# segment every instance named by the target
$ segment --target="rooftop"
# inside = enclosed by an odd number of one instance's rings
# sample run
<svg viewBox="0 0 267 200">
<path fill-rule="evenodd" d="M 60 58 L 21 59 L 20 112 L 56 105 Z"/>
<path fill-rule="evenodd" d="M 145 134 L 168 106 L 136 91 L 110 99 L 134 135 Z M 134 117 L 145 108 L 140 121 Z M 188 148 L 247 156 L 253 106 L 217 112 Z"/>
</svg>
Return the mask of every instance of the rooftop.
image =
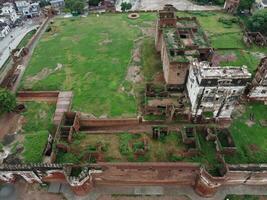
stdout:
<svg viewBox="0 0 267 200">
<path fill-rule="evenodd" d="M 195 74 L 196 74 L 202 78 L 209 79 L 225 79 L 232 78 L 230 79 L 243 78 L 250 78 L 251 76 L 251 72 L 250 74 L 246 66 L 238 67 L 234 67 L 230 66 L 226 67 L 219 67 L 221 66 L 215 67 L 210 67 L 208 63 L 206 62 L 194 62 L 193 65 Z"/>
<path fill-rule="evenodd" d="M 15 1 L 16 6 L 19 7 L 25 7 L 30 5 L 28 2 L 24 1 Z"/>
<path fill-rule="evenodd" d="M 171 61 L 183 62 L 187 62 L 192 59 L 189 57 L 195 58 L 199 56 L 199 51 L 196 49 L 201 48 L 207 48 L 211 47 L 205 36 L 205 34 L 203 30 L 199 26 L 197 22 L 194 18 L 177 18 L 177 27 L 173 28 L 172 27 L 164 28 L 163 31 L 164 39 L 166 43 L 166 47 L 168 50 L 169 57 Z"/>
</svg>

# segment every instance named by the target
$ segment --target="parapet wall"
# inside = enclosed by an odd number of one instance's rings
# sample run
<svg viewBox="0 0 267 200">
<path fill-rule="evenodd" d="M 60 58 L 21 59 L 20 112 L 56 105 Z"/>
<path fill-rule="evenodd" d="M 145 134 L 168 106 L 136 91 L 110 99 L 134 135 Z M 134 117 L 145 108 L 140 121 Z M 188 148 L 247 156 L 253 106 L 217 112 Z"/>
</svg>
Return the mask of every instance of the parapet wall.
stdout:
<svg viewBox="0 0 267 200">
<path fill-rule="evenodd" d="M 36 101 L 54 102 L 57 102 L 58 94 L 59 96 L 59 91 L 19 91 L 17 94 L 17 98 L 18 102 Z"/>
<path fill-rule="evenodd" d="M 122 126 L 135 125 L 139 124 L 142 120 L 141 120 L 137 118 L 113 119 L 94 119 L 86 118 L 82 117 L 80 120 L 80 125 L 84 127 L 101 127 L 118 126 Z"/>
<path fill-rule="evenodd" d="M 37 183 L 62 182 L 69 183 L 73 190 L 78 195 L 83 195 L 89 192 L 93 187 L 97 187 L 101 185 L 110 186 L 156 185 L 187 185 L 192 186 L 199 195 L 206 197 L 210 197 L 214 195 L 222 185 L 237 185 L 244 184 L 257 186 L 258 185 L 267 185 L 267 165 L 226 165 L 226 172 L 224 176 L 220 177 L 211 176 L 200 164 L 180 162 L 172 163 L 153 162 L 141 163 L 110 163 L 102 162 L 95 164 L 91 164 L 80 166 L 81 170 L 80 174 L 76 177 L 71 176 L 71 171 L 74 166 L 70 164 L 44 164 L 22 165 L 2 165 L 0 168 L 0 181 L 5 182 L 14 182 L 18 176 L 23 177 L 28 183 L 39 182 Z"/>
</svg>

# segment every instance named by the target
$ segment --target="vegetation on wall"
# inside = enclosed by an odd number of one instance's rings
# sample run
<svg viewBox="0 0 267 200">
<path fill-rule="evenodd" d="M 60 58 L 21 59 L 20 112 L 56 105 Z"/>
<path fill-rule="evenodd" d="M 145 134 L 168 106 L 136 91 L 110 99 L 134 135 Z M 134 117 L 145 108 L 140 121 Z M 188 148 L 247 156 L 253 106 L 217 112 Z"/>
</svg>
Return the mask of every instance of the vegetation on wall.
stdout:
<svg viewBox="0 0 267 200">
<path fill-rule="evenodd" d="M 10 112 L 15 108 L 16 104 L 16 98 L 14 94 L 7 90 L 2 88 L 0 88 L 0 114 L 6 112 Z"/>
<path fill-rule="evenodd" d="M 131 3 L 123 2 L 121 4 L 121 10 L 123 11 L 130 10 L 132 8 L 132 4 Z"/>
<path fill-rule="evenodd" d="M 267 9 L 263 9 L 256 12 L 249 18 L 248 23 L 248 28 L 252 31 L 260 32 L 266 36 L 267 36 Z"/>
</svg>

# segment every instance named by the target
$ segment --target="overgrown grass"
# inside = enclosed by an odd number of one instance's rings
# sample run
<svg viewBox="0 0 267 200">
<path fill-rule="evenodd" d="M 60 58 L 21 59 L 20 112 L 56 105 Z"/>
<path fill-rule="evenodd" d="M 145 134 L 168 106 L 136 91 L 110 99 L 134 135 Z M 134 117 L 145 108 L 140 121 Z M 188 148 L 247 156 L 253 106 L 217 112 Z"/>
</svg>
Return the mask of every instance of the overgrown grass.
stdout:
<svg viewBox="0 0 267 200">
<path fill-rule="evenodd" d="M 92 113 L 98 116 L 105 114 L 109 116 L 118 116 L 122 115 L 135 116 L 137 111 L 136 101 L 134 96 L 120 90 L 121 85 L 124 83 L 129 62 L 131 58 L 131 52 L 134 46 L 134 40 L 141 36 L 140 26 L 152 26 L 152 24 L 147 22 L 153 22 L 156 16 L 153 12 L 152 14 L 141 14 L 141 16 L 137 21 L 128 19 L 126 14 L 105 14 L 98 17 L 94 15 L 84 18 L 60 19 L 56 19 L 52 26 L 52 31 L 45 33 L 34 52 L 22 82 L 21 88 L 25 88 L 25 83 L 26 79 L 40 73 L 43 68 L 54 69 L 58 63 L 63 64 L 62 69 L 40 78 L 37 82 L 32 84 L 31 89 L 36 90 L 74 90 L 73 109 L 79 111 Z"/>
<path fill-rule="evenodd" d="M 238 164 L 239 163 L 267 163 L 267 139 L 266 135 L 267 131 L 267 127 L 262 127 L 259 122 L 259 120 L 267 120 L 266 111 L 267 113 L 267 106 L 259 103 L 252 103 L 247 106 L 244 114 L 233 121 L 231 128 L 232 135 L 237 148 L 237 153 L 233 156 L 226 156 L 225 158 L 228 163 Z M 255 122 L 251 125 L 248 123 L 250 119 L 250 114 L 254 114 Z"/>
<path fill-rule="evenodd" d="M 29 41 L 36 32 L 36 29 L 34 29 L 32 30 L 26 34 L 17 47 L 17 48 L 21 48 L 26 46 Z"/>
<path fill-rule="evenodd" d="M 33 102 L 28 102 L 24 105 L 26 105 L 26 112 L 23 113 L 23 117 L 24 116 L 26 121 L 24 125 L 23 126 L 23 130 L 26 134 L 29 133 L 33 133 L 40 130 L 51 130 L 51 129 L 53 126 L 53 117 L 55 110 L 55 105 L 42 102 L 43 103 Z"/>
<path fill-rule="evenodd" d="M 205 137 L 201 134 L 197 134 L 197 138 L 199 141 L 201 149 L 200 150 L 200 155 L 192 158 L 187 159 L 188 161 L 192 161 L 200 163 L 204 165 L 209 172 L 213 175 L 218 175 L 218 167 L 220 167 L 220 165 L 216 157 L 216 150 L 215 145 L 213 141 L 206 141 Z"/>
<path fill-rule="evenodd" d="M 221 55 L 233 55 L 237 58 L 235 60 L 229 61 L 224 61 L 219 64 L 222 66 L 239 66 L 246 65 L 251 73 L 255 73 L 255 71 L 260 62 L 260 58 L 256 56 L 256 55 L 249 51 L 241 50 L 221 50 L 216 52 Z"/>
<path fill-rule="evenodd" d="M 157 72 L 162 71 L 162 65 L 160 57 L 160 56 L 161 55 L 156 52 L 154 38 L 149 38 L 145 40 L 143 44 L 141 54 L 142 52 L 142 70 L 146 81 L 152 81 L 154 76 Z"/>
<path fill-rule="evenodd" d="M 42 162 L 42 154 L 44 149 L 47 142 L 48 135 L 48 131 L 37 131 L 37 132 L 30 134 L 25 135 L 24 142 L 24 149 L 23 154 L 24 160 L 22 160 L 26 163 L 38 163 Z"/>
<path fill-rule="evenodd" d="M 241 49 L 245 48 L 245 45 L 242 39 L 242 33 L 240 32 L 235 32 L 231 33 L 223 33 L 215 35 L 214 34 L 211 38 L 211 43 L 213 48 L 241 48 Z"/>
</svg>

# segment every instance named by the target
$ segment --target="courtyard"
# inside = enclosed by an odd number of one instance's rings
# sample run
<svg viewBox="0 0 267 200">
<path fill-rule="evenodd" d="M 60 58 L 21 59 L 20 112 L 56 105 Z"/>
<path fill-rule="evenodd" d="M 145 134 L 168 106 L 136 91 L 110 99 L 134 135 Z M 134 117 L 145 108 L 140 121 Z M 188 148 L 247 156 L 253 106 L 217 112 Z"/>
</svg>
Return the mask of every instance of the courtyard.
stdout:
<svg viewBox="0 0 267 200">
<path fill-rule="evenodd" d="M 140 94 L 144 89 L 145 82 L 162 82 L 159 77 L 162 73 L 161 61 L 155 50 L 154 41 L 156 13 L 141 13 L 139 18 L 134 20 L 128 19 L 127 14 L 114 14 L 92 15 L 85 17 L 74 17 L 69 19 L 55 18 L 50 24 L 34 52 L 31 60 L 27 68 L 20 86 L 20 90 L 31 90 L 35 91 L 44 90 L 72 90 L 74 94 L 72 106 L 72 111 L 79 111 L 89 116 L 102 118 L 113 117 L 135 117 L 140 114 L 139 105 L 142 100 Z M 95 158 L 88 158 L 88 155 L 92 155 L 100 150 L 101 155 L 98 159 L 111 162 L 139 161 L 143 162 L 154 161 L 175 162 L 180 161 L 199 162 L 205 165 L 214 175 L 219 165 L 216 158 L 215 146 L 213 142 L 207 141 L 201 133 L 197 134 L 197 142 L 201 147 L 200 154 L 192 157 L 187 157 L 182 154 L 188 147 L 182 143 L 181 132 L 171 134 L 161 141 L 154 141 L 148 133 L 141 133 L 134 135 L 123 133 L 111 135 L 105 135 L 80 133 L 74 136 L 74 143 L 66 145 L 71 149 L 68 153 L 58 152 L 57 162 L 63 163 L 71 161 L 75 163 L 96 162 Z M 237 66 L 247 64 L 250 72 L 254 72 L 261 58 L 266 52 L 265 48 L 255 47 L 247 48 L 242 40 L 242 30 L 236 18 L 221 12 L 177 12 L 177 16 L 187 16 L 196 17 L 199 21 L 217 55 L 217 64 Z M 253 104 L 243 108 L 237 116 L 232 125 L 231 131 L 238 150 L 235 156 L 226 156 L 226 161 L 230 163 L 261 163 L 266 162 L 265 142 L 263 133 L 267 130 L 259 125 L 259 120 L 265 118 L 260 111 L 267 108 L 263 105 Z M 40 103 L 28 103 L 27 110 L 23 115 L 25 119 L 22 128 L 24 139 L 25 149 L 22 154 L 26 162 L 40 162 L 40 150 L 45 144 L 48 133 L 53 132 L 52 119 L 55 105 Z M 31 145 L 40 136 L 41 141 L 35 152 L 31 150 Z M 247 125 L 248 116 L 251 112 L 255 113 L 255 121 Z M 136 156 L 139 149 L 143 150 L 147 144 L 146 152 Z M 81 148 L 87 155 L 80 155 Z M 65 146 L 65 141 L 61 141 Z"/>
</svg>

